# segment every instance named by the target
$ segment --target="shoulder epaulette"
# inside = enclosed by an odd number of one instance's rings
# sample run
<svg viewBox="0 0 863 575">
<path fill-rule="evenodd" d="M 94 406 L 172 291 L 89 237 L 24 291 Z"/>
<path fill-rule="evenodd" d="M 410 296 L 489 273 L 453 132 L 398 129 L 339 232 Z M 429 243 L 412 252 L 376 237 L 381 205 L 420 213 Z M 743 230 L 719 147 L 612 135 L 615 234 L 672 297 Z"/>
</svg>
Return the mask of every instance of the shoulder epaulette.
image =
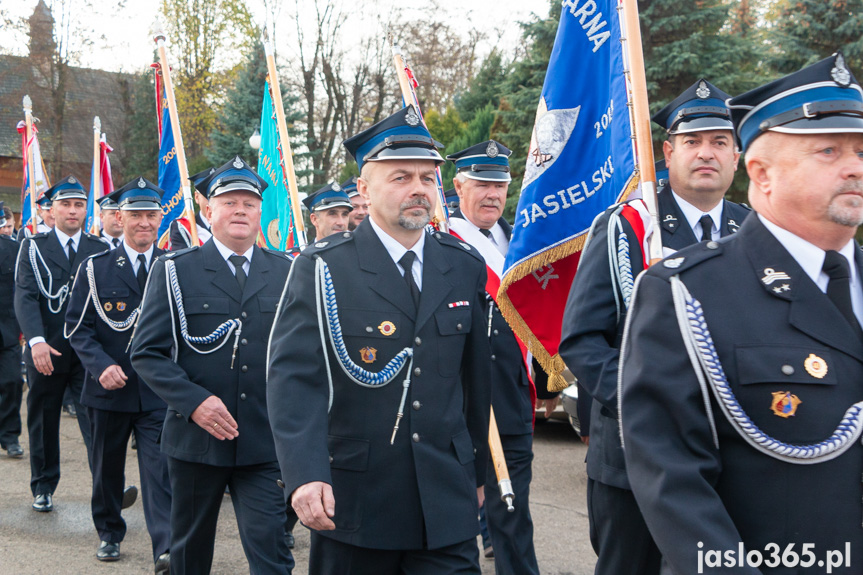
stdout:
<svg viewBox="0 0 863 575">
<path fill-rule="evenodd" d="M 290 261 L 293 260 L 293 256 L 287 252 L 266 247 L 261 247 L 262 251 L 266 252 L 266 253 L 286 259 Z"/>
<path fill-rule="evenodd" d="M 171 259 L 175 259 L 176 257 L 181 256 L 199 249 L 199 246 L 192 246 L 187 248 L 186 248 L 175 251 L 172 251 L 161 255 L 156 259 L 162 261 Z"/>
<path fill-rule="evenodd" d="M 333 234 L 308 245 L 303 251 L 304 254 L 311 255 L 319 252 L 328 250 L 351 241 L 353 241 L 353 232 L 346 231 L 341 233 Z"/>
<path fill-rule="evenodd" d="M 8 241 L 12 241 L 16 243 L 18 243 L 16 239 L 11 236 L 7 235 L 0 235 L 0 238 L 2 238 Z"/>
<path fill-rule="evenodd" d="M 484 260 L 477 250 L 465 242 L 448 233 L 447 233 L 437 231 L 429 235 L 438 241 L 441 245 L 457 249 L 462 252 L 466 252 L 480 261 L 484 263 Z"/>
<path fill-rule="evenodd" d="M 39 239 L 43 238 L 48 237 L 48 236 L 50 232 L 40 232 L 29 236 L 25 236 L 24 240 L 25 239 Z"/>
<path fill-rule="evenodd" d="M 95 254 L 91 254 L 88 258 L 93 258 L 93 259 L 106 256 L 110 254 L 112 250 L 107 250 L 109 251 L 102 251 Z"/>
<path fill-rule="evenodd" d="M 663 278 L 667 279 L 674 275 L 681 273 L 721 254 L 725 243 L 732 240 L 734 236 L 732 234 L 717 241 L 704 242 L 689 246 L 662 260 L 649 268 L 649 272 Z"/>
</svg>

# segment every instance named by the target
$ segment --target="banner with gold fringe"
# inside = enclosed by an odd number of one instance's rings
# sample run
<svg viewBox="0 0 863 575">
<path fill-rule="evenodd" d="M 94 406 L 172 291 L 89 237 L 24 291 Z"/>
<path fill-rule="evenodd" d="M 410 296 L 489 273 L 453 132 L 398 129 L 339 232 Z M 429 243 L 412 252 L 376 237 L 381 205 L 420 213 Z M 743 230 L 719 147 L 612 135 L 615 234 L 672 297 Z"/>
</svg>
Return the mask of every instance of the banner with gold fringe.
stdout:
<svg viewBox="0 0 863 575">
<path fill-rule="evenodd" d="M 499 306 L 506 319 L 549 375 L 549 389 L 558 391 L 567 385 L 561 374 L 565 366 L 558 353 L 563 312 L 592 220 L 606 208 L 626 197 L 636 186 L 634 151 L 617 0 L 564 0 L 560 22 L 539 103 L 511 240 L 498 297 Z"/>
</svg>

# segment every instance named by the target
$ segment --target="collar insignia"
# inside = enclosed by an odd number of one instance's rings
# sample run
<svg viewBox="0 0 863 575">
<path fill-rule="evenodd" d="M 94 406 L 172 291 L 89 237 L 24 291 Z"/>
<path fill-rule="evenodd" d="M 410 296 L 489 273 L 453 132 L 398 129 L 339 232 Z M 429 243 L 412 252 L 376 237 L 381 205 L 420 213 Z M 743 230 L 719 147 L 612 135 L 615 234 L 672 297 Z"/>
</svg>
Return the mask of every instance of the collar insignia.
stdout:
<svg viewBox="0 0 863 575">
<path fill-rule="evenodd" d="M 696 95 L 701 99 L 707 99 L 711 93 L 709 88 L 703 80 L 702 80 L 696 90 Z"/>
<path fill-rule="evenodd" d="M 772 268 L 765 268 L 764 271 L 765 276 L 760 279 L 766 285 L 770 286 L 773 282 L 781 280 L 790 280 L 791 278 L 784 272 L 780 271 L 776 271 Z"/>
<path fill-rule="evenodd" d="M 808 374 L 818 379 L 822 379 L 827 374 L 828 366 L 824 360 L 814 354 L 810 354 L 804 362 L 804 367 Z"/>
<path fill-rule="evenodd" d="M 778 416 L 786 419 L 795 415 L 797 408 L 802 401 L 795 395 L 787 391 L 772 392 L 773 399 L 772 397 L 771 408 L 774 414 Z"/>
<path fill-rule="evenodd" d="M 376 359 L 376 354 L 377 350 L 374 348 L 368 346 L 360 349 L 361 358 L 364 363 L 369 364 L 373 363 Z"/>
<path fill-rule="evenodd" d="M 118 267 L 122 267 L 124 266 L 126 262 L 126 258 L 122 255 L 121 255 L 117 258 L 116 263 Z"/>
<path fill-rule="evenodd" d="M 499 151 L 498 147 L 494 141 L 490 141 L 486 149 L 486 155 L 490 158 L 494 158 L 499 155 Z"/>
<path fill-rule="evenodd" d="M 851 75 L 845 64 L 844 58 L 842 54 L 837 54 L 834 65 L 831 71 L 831 77 L 837 84 L 843 87 L 847 87 L 850 85 Z"/>
</svg>

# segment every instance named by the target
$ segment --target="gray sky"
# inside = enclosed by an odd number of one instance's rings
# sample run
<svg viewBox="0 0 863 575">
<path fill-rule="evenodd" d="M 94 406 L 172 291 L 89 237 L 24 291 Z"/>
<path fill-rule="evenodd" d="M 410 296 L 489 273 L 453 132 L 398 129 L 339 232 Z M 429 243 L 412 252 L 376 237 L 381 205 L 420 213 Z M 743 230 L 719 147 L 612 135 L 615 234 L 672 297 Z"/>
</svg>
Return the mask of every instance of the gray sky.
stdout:
<svg viewBox="0 0 863 575">
<path fill-rule="evenodd" d="M 127 0 L 125 8 L 117 12 L 113 0 L 93 0 L 97 9 L 84 14 L 83 0 L 65 0 L 73 19 L 87 17 L 90 24 L 105 38 L 93 37 L 94 46 L 80 57 L 80 64 L 86 67 L 129 72 L 143 69 L 150 64 L 154 45 L 149 35 L 150 25 L 158 15 L 159 0 Z M 473 28 L 485 33 L 488 39 L 480 46 L 479 55 L 487 54 L 495 44 L 499 44 L 504 54 L 508 54 L 520 37 L 518 22 L 528 20 L 532 11 L 544 17 L 548 14 L 548 0 L 438 0 L 445 18 L 457 30 L 465 35 Z M 293 15 L 299 4 L 302 22 L 314 23 L 314 12 L 308 7 L 313 4 L 312 0 L 283 0 L 276 26 L 276 48 L 282 58 L 290 58 L 296 39 Z M 411 9 L 393 8 L 408 3 L 391 0 L 348 0 L 348 29 L 365 30 L 375 29 L 369 23 L 393 10 L 400 10 L 406 19 L 415 16 Z M 29 17 L 38 0 L 0 0 L 0 4 L 12 14 Z M 14 45 L 14 41 L 0 30 L 0 51 L 26 56 L 26 48 Z M 263 20 L 264 0 L 247 0 L 250 9 Z M 59 6 L 64 0 L 46 0 L 48 6 L 55 6 L 55 19 L 60 19 Z M 73 38 L 70 44 L 74 46 L 77 39 Z M 417 75 L 421 78 L 421 71 L 417 70 Z"/>
</svg>

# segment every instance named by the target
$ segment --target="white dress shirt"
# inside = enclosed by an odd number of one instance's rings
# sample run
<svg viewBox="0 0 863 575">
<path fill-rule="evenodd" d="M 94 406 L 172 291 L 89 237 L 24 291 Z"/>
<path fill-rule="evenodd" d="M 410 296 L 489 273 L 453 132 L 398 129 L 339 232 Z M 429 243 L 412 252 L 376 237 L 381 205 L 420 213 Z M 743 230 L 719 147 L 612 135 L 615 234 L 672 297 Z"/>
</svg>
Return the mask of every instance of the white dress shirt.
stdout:
<svg viewBox="0 0 863 575">
<path fill-rule="evenodd" d="M 132 264 L 133 274 L 137 276 L 138 270 L 140 263 L 137 256 L 141 253 L 132 248 L 127 242 L 123 241 L 122 246 L 128 258 Z M 145 255 L 146 267 L 147 272 L 151 269 L 152 262 L 152 258 L 154 251 L 154 245 L 151 244 L 147 251 L 142 253 Z"/>
<path fill-rule="evenodd" d="M 388 253 L 396 264 L 403 276 L 405 271 L 399 263 L 399 261 L 405 254 L 409 250 L 378 226 L 370 215 L 369 217 L 370 223 L 374 231 L 383 244 Z M 422 290 L 423 249 L 425 240 L 426 232 L 423 230 L 418 241 L 409 249 L 416 254 L 412 267 L 413 277 L 418 289 Z"/>
<path fill-rule="evenodd" d="M 236 269 L 233 263 L 229 259 L 230 256 L 235 255 L 243 255 L 246 259 L 246 263 L 243 264 L 243 269 L 248 278 L 252 256 L 254 249 L 254 244 L 243 254 L 236 254 L 229 248 L 219 241 L 213 235 L 212 239 L 220 254 L 227 263 L 229 268 L 234 275 L 236 275 Z"/>
<path fill-rule="evenodd" d="M 721 201 L 713 208 L 708 212 L 704 212 L 681 197 L 672 190 L 672 193 L 686 220 L 698 241 L 715 240 L 721 237 L 720 225 L 722 221 L 723 201 Z M 703 238 L 703 231 L 699 220 L 705 215 L 709 215 L 713 223 L 710 238 Z"/>
<path fill-rule="evenodd" d="M 68 247 L 67 245 L 70 238 L 68 235 L 63 232 L 57 227 L 55 231 L 63 252 L 68 256 Z M 79 229 L 78 232 L 71 237 L 75 251 L 77 253 L 82 232 Z M 30 339 L 28 343 L 31 348 L 35 345 L 46 341 L 44 337 L 38 336 Z"/>
</svg>

